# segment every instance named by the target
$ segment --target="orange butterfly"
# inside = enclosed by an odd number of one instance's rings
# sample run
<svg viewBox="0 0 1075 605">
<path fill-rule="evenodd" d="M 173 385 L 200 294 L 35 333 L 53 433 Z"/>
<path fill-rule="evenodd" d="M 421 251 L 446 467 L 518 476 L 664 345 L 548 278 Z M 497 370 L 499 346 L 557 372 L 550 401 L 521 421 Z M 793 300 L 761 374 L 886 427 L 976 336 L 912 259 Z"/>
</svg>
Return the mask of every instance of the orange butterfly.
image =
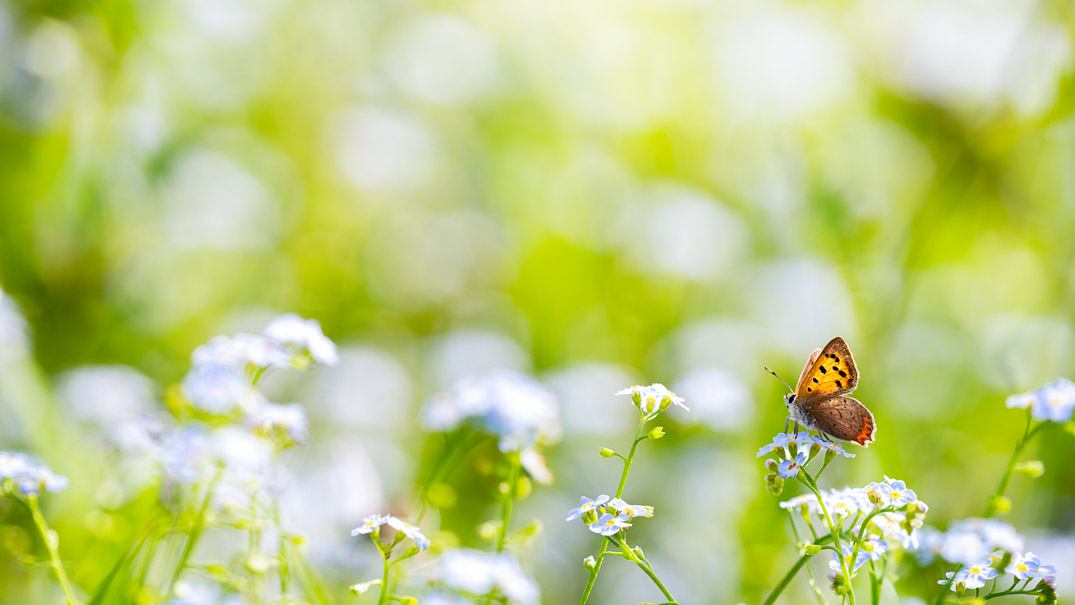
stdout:
<svg viewBox="0 0 1075 605">
<path fill-rule="evenodd" d="M 858 384 L 859 374 L 847 344 L 841 337 L 836 337 L 823 348 L 816 349 L 809 358 L 794 391 L 783 396 L 789 413 L 785 423 L 785 433 L 789 421 L 795 421 L 797 433 L 800 425 L 805 428 L 817 430 L 822 437 L 833 437 L 840 440 L 853 442 L 865 447 L 874 440 L 876 427 L 873 415 L 861 402 L 847 395 L 854 391 Z M 783 382 L 772 370 L 764 368 Z"/>
</svg>

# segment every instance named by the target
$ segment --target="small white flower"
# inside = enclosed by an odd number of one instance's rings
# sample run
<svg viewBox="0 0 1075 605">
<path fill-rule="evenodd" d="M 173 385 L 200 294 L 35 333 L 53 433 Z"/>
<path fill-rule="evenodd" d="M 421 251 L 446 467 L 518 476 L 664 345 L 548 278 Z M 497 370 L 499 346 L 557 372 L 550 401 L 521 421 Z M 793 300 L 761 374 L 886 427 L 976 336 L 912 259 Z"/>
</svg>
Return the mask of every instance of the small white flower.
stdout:
<svg viewBox="0 0 1075 605">
<path fill-rule="evenodd" d="M 586 513 L 591 511 L 595 511 L 602 505 L 610 501 L 609 495 L 601 495 L 595 500 L 591 499 L 585 496 L 581 497 L 579 506 L 570 511 L 565 521 L 572 521 L 581 517 Z"/>
<path fill-rule="evenodd" d="M 590 530 L 604 536 L 610 536 L 619 532 L 623 529 L 629 528 L 632 524 L 628 522 L 631 518 L 627 515 L 622 513 L 615 516 L 607 512 L 599 518 L 597 522 L 593 523 L 588 526 Z"/>
<path fill-rule="evenodd" d="M 654 513 L 653 506 L 637 505 L 631 505 L 619 498 L 614 498 L 609 503 L 610 507 L 626 515 L 629 519 L 635 517 L 652 517 Z"/>
<path fill-rule="evenodd" d="M 237 408 L 249 412 L 265 404 L 267 400 L 246 379 L 241 377 L 232 369 L 226 366 L 211 364 L 194 367 L 186 376 L 181 385 L 182 393 L 192 405 L 212 414 L 227 415 Z"/>
<path fill-rule="evenodd" d="M 398 531 L 402 532 L 415 543 L 419 550 L 424 550 L 428 549 L 430 545 L 430 541 L 419 529 L 419 528 L 391 515 L 387 515 L 387 524 Z"/>
<path fill-rule="evenodd" d="M 1055 576 L 1056 572 L 1055 567 L 1041 564 L 1040 558 L 1032 552 L 1028 552 L 1025 554 L 1015 553 L 1010 564 L 1006 571 L 1014 576 L 1017 580 L 1025 580 L 1031 578 L 1044 578 L 1050 576 Z"/>
<path fill-rule="evenodd" d="M 241 333 L 234 336 L 215 336 L 207 344 L 197 347 L 191 356 L 192 364 L 196 366 L 213 364 L 226 366 L 242 370 L 249 364 L 258 368 L 279 367 L 287 367 L 291 365 L 290 357 L 281 342 L 265 336 L 245 333 Z"/>
<path fill-rule="evenodd" d="M 648 386 L 637 385 L 618 391 L 615 395 L 626 395 L 631 396 L 638 406 L 643 416 L 648 417 L 654 417 L 673 403 L 689 412 L 689 407 L 684 405 L 684 399 L 678 396 L 662 384 L 655 383 Z"/>
<path fill-rule="evenodd" d="M 331 366 L 337 365 L 339 358 L 336 345 L 325 336 L 318 321 L 311 319 L 304 319 L 295 314 L 284 314 L 275 319 L 265 328 L 264 335 L 286 345 L 292 345 L 302 348 L 316 361 Z"/>
<path fill-rule="evenodd" d="M 304 442 L 308 436 L 308 421 L 303 407 L 298 403 L 286 404 L 267 403 L 247 416 L 246 423 L 251 429 L 267 436 L 278 430 L 292 442 L 299 443 Z"/>
<path fill-rule="evenodd" d="M 363 525 L 355 528 L 350 532 L 352 536 L 364 535 L 372 533 L 388 522 L 390 515 L 381 515 L 373 514 L 364 519 Z"/>
</svg>

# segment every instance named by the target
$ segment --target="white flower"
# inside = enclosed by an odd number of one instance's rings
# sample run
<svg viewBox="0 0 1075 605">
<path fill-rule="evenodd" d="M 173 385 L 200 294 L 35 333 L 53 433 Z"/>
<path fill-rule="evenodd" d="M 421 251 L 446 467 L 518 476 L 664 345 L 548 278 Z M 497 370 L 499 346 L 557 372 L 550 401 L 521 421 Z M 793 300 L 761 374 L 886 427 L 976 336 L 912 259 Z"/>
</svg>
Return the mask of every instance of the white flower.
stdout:
<svg viewBox="0 0 1075 605">
<path fill-rule="evenodd" d="M 435 571 L 436 578 L 447 587 L 472 595 L 486 595 L 495 590 L 506 598 L 509 603 L 520 605 L 535 605 L 540 602 L 540 593 L 537 585 L 522 569 L 514 557 L 509 553 L 487 553 L 469 549 L 455 549 L 444 552 L 437 561 Z"/>
<path fill-rule="evenodd" d="M 403 532 L 405 536 L 414 541 L 419 550 L 425 550 L 429 548 L 430 544 L 430 540 L 416 527 L 398 518 L 391 515 L 387 515 L 386 523 L 398 531 Z"/>
<path fill-rule="evenodd" d="M 55 474 L 46 464 L 27 454 L 19 452 L 0 452 L 0 487 L 9 480 L 20 493 L 25 496 L 38 496 L 43 492 L 58 492 L 68 488 L 69 482 L 66 477 Z"/>
<path fill-rule="evenodd" d="M 1044 578 L 1050 576 L 1054 576 L 1056 573 L 1055 567 L 1047 565 L 1042 565 L 1039 557 L 1030 551 L 1025 554 L 1015 553 L 1013 556 L 1010 564 L 1006 571 L 1012 574 L 1017 580 L 1025 580 L 1029 578 Z"/>
<path fill-rule="evenodd" d="M 375 514 L 365 518 L 362 525 L 353 529 L 351 532 L 351 536 L 364 535 L 369 534 L 379 529 L 379 527 L 388 522 L 390 515 L 379 515 Z"/>
<path fill-rule="evenodd" d="M 457 382 L 447 394 L 436 396 L 426 405 L 423 414 L 426 426 L 435 430 L 450 430 L 469 420 L 479 428 L 499 438 L 500 451 L 524 451 L 528 448 L 557 439 L 560 432 L 557 399 L 538 382 L 527 376 L 514 371 L 502 370 L 480 377 L 468 377 Z"/>
<path fill-rule="evenodd" d="M 520 452 L 520 463 L 524 470 L 538 483 L 544 485 L 550 485 L 553 481 L 553 475 L 551 471 L 548 467 L 544 458 L 534 447 L 527 447 Z"/>
<path fill-rule="evenodd" d="M 248 364 L 259 368 L 278 367 L 287 367 L 291 365 L 290 357 L 281 342 L 266 336 L 246 333 L 241 333 L 234 336 L 216 336 L 207 343 L 196 348 L 191 357 L 194 366 L 215 364 L 238 369 L 244 369 Z"/>
<path fill-rule="evenodd" d="M 300 347 L 305 351 L 316 361 L 331 366 L 336 365 L 339 359 L 336 345 L 324 335 L 319 322 L 312 319 L 304 319 L 295 314 L 286 314 L 276 318 L 266 327 L 264 334 L 268 337 L 286 345 L 292 345 Z"/>
<path fill-rule="evenodd" d="M 649 418 L 654 417 L 673 403 L 685 410 L 690 411 L 684 404 L 684 399 L 678 396 L 660 383 L 655 383 L 648 386 L 637 385 L 618 391 L 616 395 L 629 395 L 638 406 L 642 415 Z"/>
<path fill-rule="evenodd" d="M 306 414 L 302 406 L 296 403 L 284 404 L 269 403 L 254 411 L 246 417 L 246 425 L 255 431 L 267 436 L 279 430 L 290 441 L 296 443 L 303 443 L 308 436 L 308 422 Z"/>
<path fill-rule="evenodd" d="M 186 376 L 180 386 L 185 397 L 192 405 L 212 414 L 227 415 L 237 408 L 244 411 L 252 411 L 266 403 L 265 398 L 246 380 L 229 367 L 215 364 L 195 366 Z"/>
</svg>

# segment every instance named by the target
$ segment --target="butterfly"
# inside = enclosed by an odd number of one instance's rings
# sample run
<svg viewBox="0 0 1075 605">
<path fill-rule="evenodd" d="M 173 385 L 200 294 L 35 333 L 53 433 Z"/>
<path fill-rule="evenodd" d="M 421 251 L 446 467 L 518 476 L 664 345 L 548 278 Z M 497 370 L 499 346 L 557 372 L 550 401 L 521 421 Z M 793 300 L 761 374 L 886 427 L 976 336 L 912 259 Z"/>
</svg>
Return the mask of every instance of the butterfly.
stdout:
<svg viewBox="0 0 1075 605">
<path fill-rule="evenodd" d="M 790 420 L 795 422 L 797 432 L 800 425 L 805 428 L 817 430 L 822 437 L 830 437 L 855 443 L 865 447 L 874 440 L 876 425 L 872 414 L 860 401 L 848 396 L 858 385 L 859 373 L 847 344 L 841 337 L 835 337 L 824 347 L 813 351 L 805 366 L 794 391 L 784 395 L 784 401 L 789 413 L 785 421 L 785 433 Z M 772 370 L 764 368 L 783 382 Z"/>
</svg>

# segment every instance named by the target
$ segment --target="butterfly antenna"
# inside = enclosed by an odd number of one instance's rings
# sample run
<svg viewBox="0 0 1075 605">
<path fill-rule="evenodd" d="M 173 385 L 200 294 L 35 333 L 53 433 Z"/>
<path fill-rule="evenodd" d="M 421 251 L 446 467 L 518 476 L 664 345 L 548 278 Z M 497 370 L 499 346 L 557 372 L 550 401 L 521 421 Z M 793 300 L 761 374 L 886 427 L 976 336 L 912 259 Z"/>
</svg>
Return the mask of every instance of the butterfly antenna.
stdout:
<svg viewBox="0 0 1075 605">
<path fill-rule="evenodd" d="M 795 392 L 786 381 L 785 381 L 778 375 L 773 371 L 767 367 L 763 366 L 765 370 L 771 374 L 775 377 L 788 388 L 789 392 Z"/>
</svg>

